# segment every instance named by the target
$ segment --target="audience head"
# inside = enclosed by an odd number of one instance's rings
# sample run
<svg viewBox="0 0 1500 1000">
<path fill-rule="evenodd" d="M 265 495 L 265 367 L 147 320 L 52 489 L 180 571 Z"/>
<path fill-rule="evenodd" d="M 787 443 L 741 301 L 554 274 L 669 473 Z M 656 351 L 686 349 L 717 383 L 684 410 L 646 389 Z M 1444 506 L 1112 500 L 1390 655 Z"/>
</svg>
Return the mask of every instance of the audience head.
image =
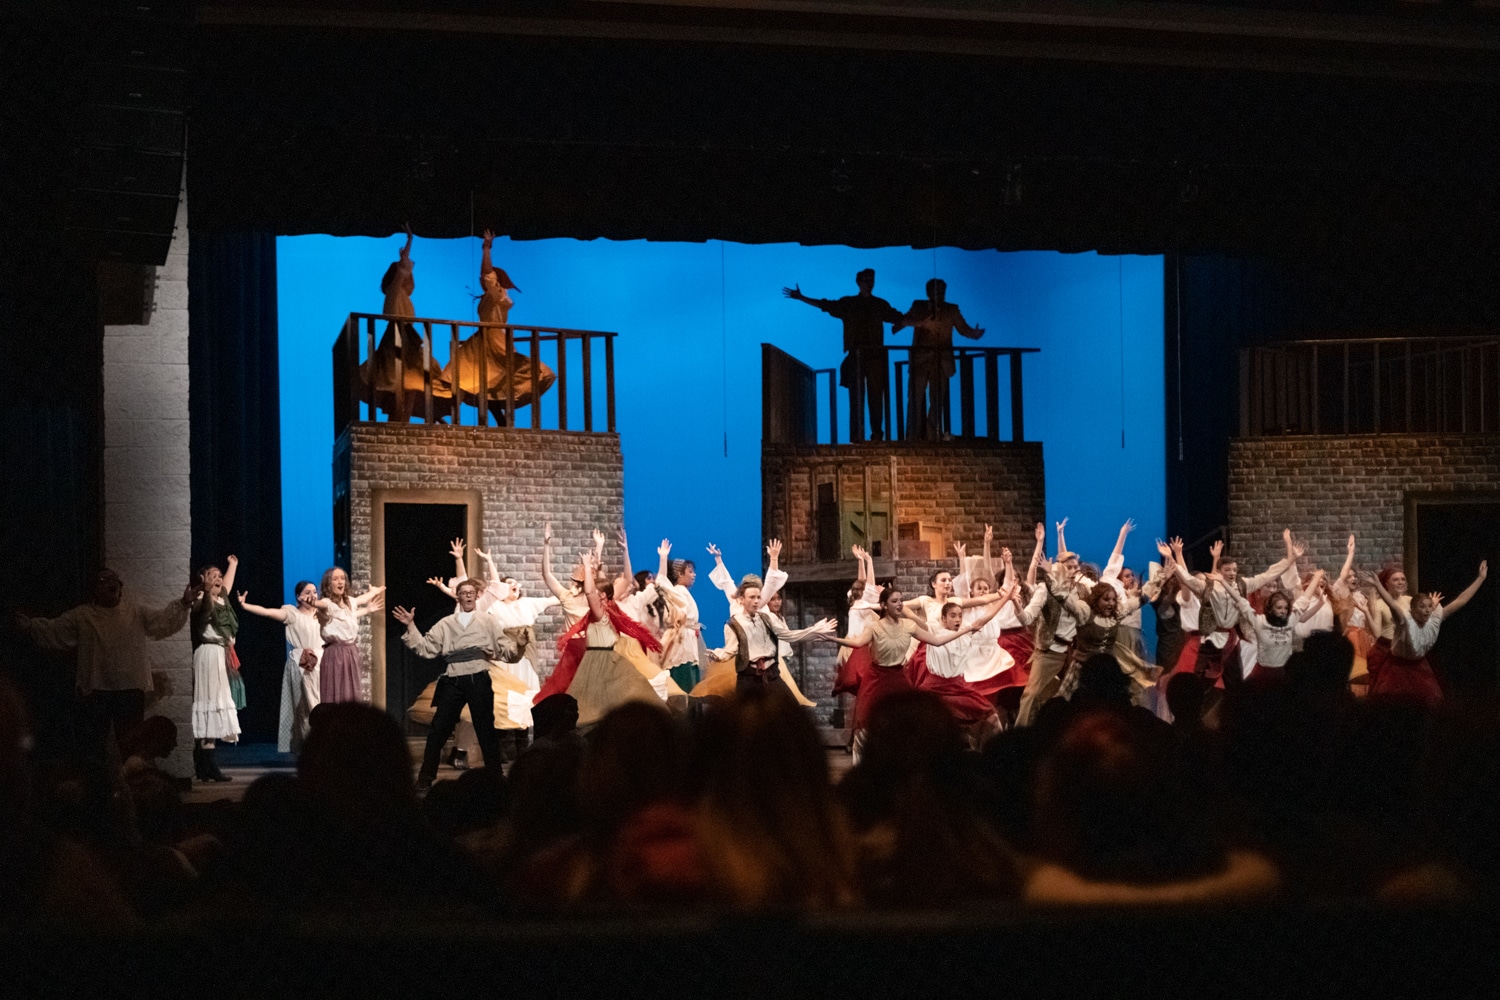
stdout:
<svg viewBox="0 0 1500 1000">
<path fill-rule="evenodd" d="M 1148 884 L 1208 874 L 1224 863 L 1224 850 L 1209 821 L 1206 808 L 1200 806 L 1170 754 L 1170 743 L 1153 737 L 1153 733 L 1124 714 L 1108 710 L 1091 710 L 1074 717 L 1040 765 L 1034 793 L 1037 850 L 1046 858 L 1091 880 Z"/>
<path fill-rule="evenodd" d="M 1079 667 L 1078 687 L 1073 700 L 1080 704 L 1114 706 L 1124 708 L 1131 704 L 1131 687 L 1130 678 L 1122 672 L 1118 660 L 1110 653 L 1097 653 L 1087 658 Z M 1100 589 L 1111 590 L 1105 587 Z"/>
<path fill-rule="evenodd" d="M 548 696 L 533 706 L 532 717 L 535 739 L 555 739 L 575 731 L 579 715 L 578 702 L 570 695 L 563 693 Z"/>
<path fill-rule="evenodd" d="M 682 750 L 678 726 L 664 706 L 642 702 L 629 702 L 611 711 L 588 735 L 589 750 L 579 775 L 579 798 L 586 820 L 596 832 L 611 832 L 638 810 L 659 801 L 675 798 L 679 790 L 678 764 Z"/>
<path fill-rule="evenodd" d="M 707 714 L 698 727 L 688 769 L 686 789 L 699 808 L 703 843 L 718 901 L 735 909 L 762 909 L 795 906 L 828 907 L 848 905 L 854 901 L 853 846 L 828 781 L 826 753 L 810 718 L 792 699 L 778 691 L 743 693 L 726 702 L 722 710 Z"/>
<path fill-rule="evenodd" d="M 1195 727 L 1201 724 L 1204 707 L 1210 684 L 1204 677 L 1191 672 L 1175 673 L 1166 681 L 1165 694 L 1169 710 L 1177 724 L 1189 727 Z"/>
<path fill-rule="evenodd" d="M 1347 695 L 1347 683 L 1354 661 L 1355 651 L 1351 642 L 1342 635 L 1334 632 L 1315 632 L 1307 637 L 1302 650 L 1291 657 L 1286 666 L 1287 681 L 1297 690 L 1305 695 L 1337 698 Z"/>
<path fill-rule="evenodd" d="M 415 812 L 417 805 L 411 757 L 405 736 L 393 718 L 370 706 L 353 703 L 320 704 L 311 718 L 311 727 L 298 762 L 298 775 L 314 801 L 320 802 L 336 818 L 357 823 L 375 822 Z"/>
</svg>

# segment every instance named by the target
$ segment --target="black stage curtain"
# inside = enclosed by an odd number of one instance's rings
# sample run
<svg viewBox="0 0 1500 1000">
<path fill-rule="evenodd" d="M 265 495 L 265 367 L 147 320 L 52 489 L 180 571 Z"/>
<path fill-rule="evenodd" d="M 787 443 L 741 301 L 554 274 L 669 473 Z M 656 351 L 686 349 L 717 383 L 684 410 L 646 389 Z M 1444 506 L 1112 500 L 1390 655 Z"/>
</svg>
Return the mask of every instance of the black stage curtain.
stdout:
<svg viewBox="0 0 1500 1000">
<path fill-rule="evenodd" d="M 273 608 L 283 604 L 278 350 L 275 236 L 269 232 L 213 233 L 190 232 L 189 271 L 192 552 L 195 567 L 210 563 L 223 567 L 229 553 L 241 560 L 236 590 L 248 591 L 252 602 Z M 249 704 L 240 716 L 246 740 L 275 740 L 284 653 L 281 626 L 242 612 L 238 645 Z"/>
<path fill-rule="evenodd" d="M 1199 568 L 1209 565 L 1208 546 L 1228 520 L 1228 444 L 1237 431 L 1239 348 L 1286 334 L 1290 310 L 1286 285 L 1279 272 L 1265 261 L 1231 256 L 1171 253 L 1165 258 L 1165 384 L 1167 496 L 1166 513 L 1169 530 L 1189 543 L 1188 555 Z"/>
</svg>

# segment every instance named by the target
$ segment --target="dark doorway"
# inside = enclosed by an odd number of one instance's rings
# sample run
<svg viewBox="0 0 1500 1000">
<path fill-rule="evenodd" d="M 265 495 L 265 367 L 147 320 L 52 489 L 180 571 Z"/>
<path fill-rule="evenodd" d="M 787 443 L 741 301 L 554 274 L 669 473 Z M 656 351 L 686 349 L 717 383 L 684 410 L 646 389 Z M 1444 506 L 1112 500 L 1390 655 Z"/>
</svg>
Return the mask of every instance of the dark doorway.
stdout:
<svg viewBox="0 0 1500 1000">
<path fill-rule="evenodd" d="M 461 504 L 415 503 L 385 503 L 384 508 L 384 571 L 387 584 L 386 609 L 398 606 L 415 609 L 417 626 L 424 632 L 453 611 L 454 603 L 425 581 L 434 575 L 447 579 L 452 575 L 453 561 L 448 551 L 451 540 L 466 536 L 467 507 Z M 405 628 L 391 618 L 385 630 L 386 710 L 406 728 L 406 713 L 424 688 L 444 670 L 442 662 L 418 657 L 400 640 Z"/>
<path fill-rule="evenodd" d="M 1481 559 L 1500 571 L 1500 499 L 1483 502 L 1436 497 L 1413 500 L 1416 527 L 1417 583 L 1423 592 L 1440 591 L 1449 601 L 1473 582 Z M 1431 660 L 1448 694 L 1470 696 L 1493 692 L 1497 682 L 1496 650 L 1500 648 L 1500 578 L 1490 577 L 1466 607 L 1444 623 Z"/>
</svg>

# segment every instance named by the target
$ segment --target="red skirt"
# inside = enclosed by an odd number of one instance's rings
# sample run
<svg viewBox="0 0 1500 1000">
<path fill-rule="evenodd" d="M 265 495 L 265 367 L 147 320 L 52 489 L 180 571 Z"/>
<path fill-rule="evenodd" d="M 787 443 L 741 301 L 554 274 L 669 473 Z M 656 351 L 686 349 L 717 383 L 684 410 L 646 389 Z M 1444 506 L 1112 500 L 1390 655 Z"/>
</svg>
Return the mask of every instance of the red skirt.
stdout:
<svg viewBox="0 0 1500 1000">
<path fill-rule="evenodd" d="M 1239 650 L 1240 640 L 1237 630 L 1228 630 L 1228 639 L 1222 648 L 1203 642 L 1201 634 L 1197 632 L 1188 633 L 1177 663 L 1171 673 L 1190 672 L 1200 672 L 1207 679 L 1215 682 L 1215 687 L 1220 688 L 1224 686 L 1223 676 L 1226 663 L 1235 670 L 1239 670 Z M 1198 671 L 1200 660 L 1203 664 L 1203 669 Z"/>
<path fill-rule="evenodd" d="M 994 705 L 986 695 L 961 677 L 941 677 L 930 672 L 926 665 L 926 643 L 920 645 L 907 666 L 908 679 L 917 689 L 935 694 L 940 697 L 953 716 L 962 724 L 976 723 L 985 720 L 995 713 Z"/>
<path fill-rule="evenodd" d="M 867 727 L 869 717 L 881 700 L 893 693 L 913 689 L 904 666 L 883 666 L 871 663 L 862 678 L 860 694 L 855 707 L 853 729 L 859 730 Z"/>
<path fill-rule="evenodd" d="M 850 655 L 838 664 L 832 692 L 835 697 L 841 694 L 858 695 L 862 680 L 872 662 L 869 646 L 862 646 L 850 649 Z"/>
<path fill-rule="evenodd" d="M 1402 659 L 1385 647 L 1377 657 L 1375 651 L 1381 647 L 1373 647 L 1367 661 L 1371 679 L 1368 696 L 1413 701 L 1431 709 L 1443 700 L 1443 693 L 1431 666 L 1426 657 L 1415 660 Z"/>
<path fill-rule="evenodd" d="M 1015 662 L 1012 669 L 997 676 L 993 681 L 999 683 L 999 690 L 1015 687 L 1024 688 L 1029 679 L 1031 660 L 1035 646 L 1031 632 L 1025 626 L 1003 630 L 998 639 L 998 645 L 1010 655 Z"/>
<path fill-rule="evenodd" d="M 566 644 L 557 664 L 533 700 L 533 705 L 539 704 L 542 700 L 552 695 L 566 693 L 571 685 L 584 655 L 587 651 L 587 634 L 581 633 Z"/>
</svg>

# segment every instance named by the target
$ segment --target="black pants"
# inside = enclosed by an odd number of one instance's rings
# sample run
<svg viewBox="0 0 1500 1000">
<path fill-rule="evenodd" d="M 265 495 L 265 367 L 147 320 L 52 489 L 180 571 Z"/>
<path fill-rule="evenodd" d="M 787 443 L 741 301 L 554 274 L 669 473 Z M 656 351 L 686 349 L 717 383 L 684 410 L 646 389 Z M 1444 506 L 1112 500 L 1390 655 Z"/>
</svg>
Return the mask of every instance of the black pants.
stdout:
<svg viewBox="0 0 1500 1000">
<path fill-rule="evenodd" d="M 502 760 L 499 737 L 494 725 L 494 697 L 490 675 L 486 669 L 476 673 L 457 676 L 444 675 L 438 679 L 433 698 L 435 713 L 427 738 L 419 780 L 431 781 L 436 777 L 443 747 L 454 731 L 465 705 L 469 707 L 472 722 L 486 766 L 499 766 Z"/>
<path fill-rule="evenodd" d="M 950 374 L 945 370 L 945 357 L 932 352 L 925 353 L 914 350 L 908 371 L 907 440 L 940 441 L 948 419 Z"/>
<path fill-rule="evenodd" d="M 782 681 L 779 667 L 774 665 L 764 671 L 746 670 L 737 674 L 736 683 L 736 693 L 744 693 L 750 691 L 780 691 L 790 695 L 790 691 Z"/>
<path fill-rule="evenodd" d="M 884 441 L 884 418 L 888 388 L 886 352 L 882 350 L 851 353 L 846 360 L 849 407 L 849 438 L 852 443 L 866 440 L 864 430 L 865 408 L 869 411 L 870 441 Z"/>
<path fill-rule="evenodd" d="M 95 691 L 83 696 L 80 702 L 81 745 L 91 758 L 104 759 L 109 731 L 113 727 L 117 744 L 132 729 L 143 721 L 145 706 L 145 691 L 138 689 Z"/>
</svg>

